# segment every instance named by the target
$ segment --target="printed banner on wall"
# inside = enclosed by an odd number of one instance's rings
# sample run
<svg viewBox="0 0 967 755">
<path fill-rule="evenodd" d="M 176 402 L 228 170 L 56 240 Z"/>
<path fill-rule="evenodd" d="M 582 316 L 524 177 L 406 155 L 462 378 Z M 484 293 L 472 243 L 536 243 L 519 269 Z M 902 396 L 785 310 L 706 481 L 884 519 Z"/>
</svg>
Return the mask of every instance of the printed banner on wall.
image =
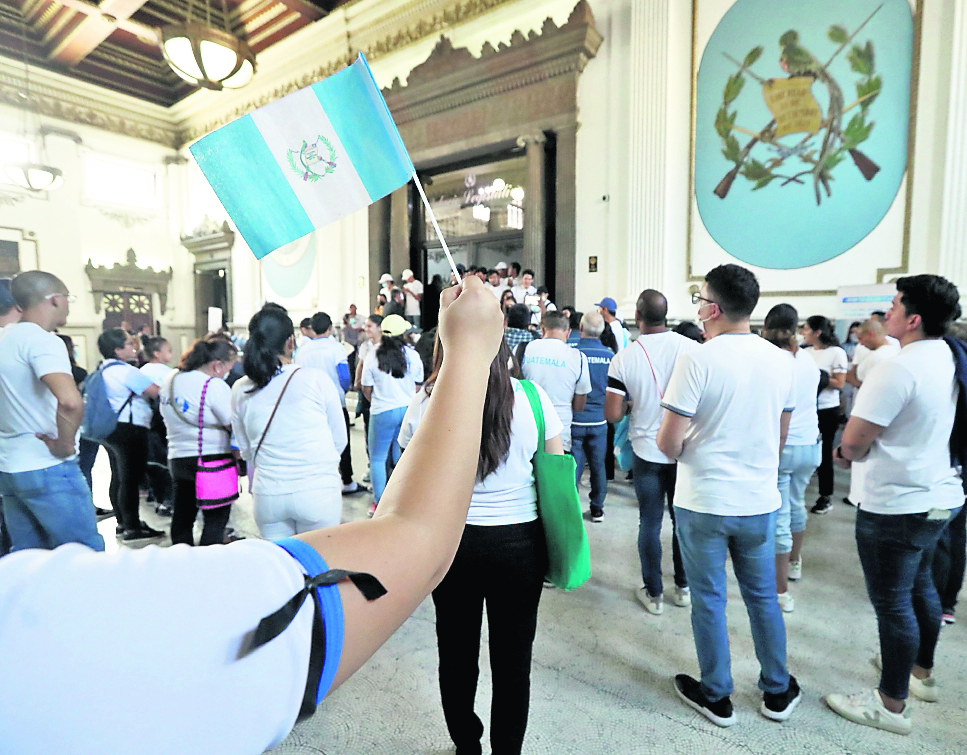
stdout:
<svg viewBox="0 0 967 755">
<path fill-rule="evenodd" d="M 700 219 L 715 242 L 731 255 L 748 264 L 771 269 L 798 269 L 828 261 L 849 250 L 874 230 L 891 208 L 906 171 L 914 24 L 908 0 L 811 0 L 778 4 L 771 0 L 736 0 L 720 20 L 703 51 L 696 84 L 694 190 Z"/>
<path fill-rule="evenodd" d="M 895 284 L 883 284 L 844 286 L 840 287 L 837 292 L 837 319 L 849 321 L 863 321 L 869 318 L 873 311 L 888 311 L 897 292 Z"/>
</svg>

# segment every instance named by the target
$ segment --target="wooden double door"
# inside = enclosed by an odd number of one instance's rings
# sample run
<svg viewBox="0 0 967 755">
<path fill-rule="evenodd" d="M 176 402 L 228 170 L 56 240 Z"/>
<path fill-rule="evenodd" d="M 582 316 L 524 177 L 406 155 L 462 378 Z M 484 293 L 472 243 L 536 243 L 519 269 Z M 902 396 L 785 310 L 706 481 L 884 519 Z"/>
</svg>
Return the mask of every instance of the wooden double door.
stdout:
<svg viewBox="0 0 967 755">
<path fill-rule="evenodd" d="M 103 304 L 105 315 L 102 326 L 104 330 L 118 327 L 122 327 L 122 322 L 126 322 L 134 332 L 138 332 L 144 325 L 150 325 L 152 334 L 156 332 L 156 324 L 153 317 L 153 310 L 152 297 L 150 293 L 131 291 L 119 291 L 117 292 L 106 292 L 103 297 Z"/>
</svg>

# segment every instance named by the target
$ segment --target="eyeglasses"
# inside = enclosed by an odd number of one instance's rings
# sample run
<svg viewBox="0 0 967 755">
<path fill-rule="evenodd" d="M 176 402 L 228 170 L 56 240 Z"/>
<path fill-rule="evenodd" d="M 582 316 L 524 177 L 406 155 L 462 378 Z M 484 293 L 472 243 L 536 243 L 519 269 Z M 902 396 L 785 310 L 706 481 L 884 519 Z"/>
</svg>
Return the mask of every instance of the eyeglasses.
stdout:
<svg viewBox="0 0 967 755">
<path fill-rule="evenodd" d="M 700 296 L 698 292 L 692 293 L 691 300 L 692 304 L 699 304 L 700 302 L 704 302 L 710 304 L 718 304 L 714 301 Z"/>
<path fill-rule="evenodd" d="M 59 296 L 64 298 L 68 303 L 72 303 L 76 302 L 76 297 L 73 295 L 58 292 L 49 294 L 44 297 L 45 300 L 50 300 L 55 298 Z"/>
</svg>

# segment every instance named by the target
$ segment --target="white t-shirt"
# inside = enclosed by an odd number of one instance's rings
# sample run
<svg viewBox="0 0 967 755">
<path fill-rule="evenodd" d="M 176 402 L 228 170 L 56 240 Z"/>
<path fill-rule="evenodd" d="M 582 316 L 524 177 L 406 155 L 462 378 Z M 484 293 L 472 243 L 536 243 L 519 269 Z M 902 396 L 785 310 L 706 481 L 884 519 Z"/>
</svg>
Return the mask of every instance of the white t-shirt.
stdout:
<svg viewBox="0 0 967 755">
<path fill-rule="evenodd" d="M 497 299 L 499 300 L 503 294 L 503 292 L 507 290 L 507 286 L 502 282 L 495 286 L 491 286 L 489 283 L 485 284 L 486 286 Z"/>
<path fill-rule="evenodd" d="M 817 404 L 817 390 L 820 378 L 819 369 L 814 359 L 808 354 L 808 350 L 798 349 L 794 356 L 788 352 L 794 361 L 796 395 L 795 408 L 791 417 L 786 441 L 786 445 L 814 445 L 819 439 Z"/>
<path fill-rule="evenodd" d="M 140 395 L 154 384 L 152 379 L 130 364 L 117 359 L 104 360 L 100 368 L 103 372 L 103 380 L 109 402 L 112 408 L 118 415 L 118 423 L 129 423 L 144 427 L 150 426 L 152 412 L 150 404 Z"/>
<path fill-rule="evenodd" d="M 194 548 L 184 545 L 99 553 L 75 542 L 50 550 L 23 550 L 0 559 L 0 653 L 3 682 L 0 686 L 0 752 L 22 755 L 57 753 L 88 755 L 125 751 L 154 755 L 262 752 L 279 744 L 295 724 L 307 678 L 314 601 L 308 599 L 284 633 L 240 660 L 239 647 L 264 617 L 274 613 L 305 585 L 300 564 L 275 544 L 253 539 L 215 548 Z M 164 700 L 166 723 L 122 744 L 120 722 L 143 722 L 145 700 Z M 98 715 L 96 710 L 110 700 L 111 716 Z M 150 672 L 145 670 L 145 648 L 151 648 Z"/>
<path fill-rule="evenodd" d="M 209 376 L 198 370 L 183 373 L 174 369 L 163 383 L 159 395 L 161 406 L 161 414 L 167 430 L 168 448 L 168 459 L 195 457 L 198 453 L 198 420 L 201 392 Z M 214 377 L 209 384 L 205 396 L 202 455 L 227 453 L 231 451 L 231 435 L 223 427 L 231 427 L 232 414 L 231 399 L 231 389 L 223 379 Z"/>
<path fill-rule="evenodd" d="M 881 362 L 870 373 L 858 391 L 852 415 L 884 428 L 864 459 L 866 476 L 862 509 L 873 513 L 886 514 L 920 513 L 933 509 L 951 509 L 964 504 L 964 493 L 959 475 L 951 465 L 949 443 L 956 407 L 957 387 L 954 377 L 954 362 L 950 349 L 943 340 L 929 339 L 908 344 L 895 357 Z"/>
<path fill-rule="evenodd" d="M 540 385 L 550 398 L 563 426 L 561 437 L 564 450 L 569 450 L 571 446 L 572 399 L 574 395 L 590 394 L 592 388 L 587 357 L 580 351 L 555 338 L 543 338 L 527 344 L 521 366 L 523 377 Z"/>
<path fill-rule="evenodd" d="M 854 349 L 853 356 L 850 365 L 858 367 L 866 357 L 868 357 L 871 351 L 861 343 L 857 343 Z M 894 347 L 894 353 L 898 352 L 900 348 L 899 341 L 894 337 L 887 335 L 885 337 L 888 344 Z"/>
<path fill-rule="evenodd" d="M 606 325 L 613 331 L 617 342 L 617 346 L 619 351 L 629 346 L 629 335 L 627 330 L 623 326 L 620 320 L 616 319 Z"/>
<path fill-rule="evenodd" d="M 294 358 L 295 363 L 303 367 L 319 369 L 325 372 L 333 382 L 339 395 L 341 403 L 345 407 L 345 392 L 341 387 L 339 372 L 342 368 L 348 376 L 348 358 L 344 348 L 336 339 L 331 337 L 319 337 L 311 340 L 295 353 Z"/>
<path fill-rule="evenodd" d="M 379 369 L 376 348 L 365 357 L 360 385 L 373 388 L 371 400 L 371 415 L 409 406 L 418 386 L 424 379 L 422 360 L 414 349 L 405 345 L 404 350 L 407 363 L 407 370 L 402 378 L 395 378 L 390 374 Z"/>
<path fill-rule="evenodd" d="M 812 346 L 808 351 L 821 371 L 825 370 L 830 376 L 845 374 L 848 369 L 848 359 L 844 350 L 836 345 L 820 349 Z M 818 395 L 818 410 L 840 407 L 840 390 L 828 386 Z"/>
<path fill-rule="evenodd" d="M 893 357 L 900 353 L 900 349 L 899 342 L 893 339 L 894 343 L 888 342 L 874 350 L 866 349 L 867 353 L 860 362 L 856 363 L 856 377 L 861 383 L 865 381 L 872 370 L 876 365 L 885 360 Z"/>
<path fill-rule="evenodd" d="M 608 392 L 628 397 L 633 403 L 629 423 L 628 434 L 635 455 L 646 461 L 665 464 L 675 463 L 657 448 L 656 437 L 663 414 L 661 403 L 674 367 L 680 355 L 699 347 L 697 342 L 671 331 L 642 335 L 631 345 L 617 353 L 612 360 L 608 372 Z"/>
<path fill-rule="evenodd" d="M 410 316 L 419 316 L 421 313 L 421 305 L 420 300 L 405 294 L 405 315 Z M 424 289 L 423 283 L 415 279 L 411 282 L 407 282 L 403 284 L 404 291 L 408 291 L 417 296 L 422 296 Z"/>
<path fill-rule="evenodd" d="M 147 363 L 140 368 L 140 371 L 151 379 L 154 384 L 160 387 L 165 378 L 175 369 L 163 363 Z"/>
<path fill-rule="evenodd" d="M 474 486 L 467 521 L 469 525 L 492 526 L 528 522 L 537 519 L 537 498 L 532 461 L 538 442 L 537 427 L 529 401 L 519 381 L 511 378 L 514 389 L 514 405 L 511 426 L 511 443 L 507 458 L 496 470 Z M 404 418 L 399 437 L 399 444 L 405 448 L 409 443 L 428 406 L 425 392 L 421 389 L 413 399 Z M 547 393 L 540 386 L 535 384 L 542 406 L 545 424 L 545 440 L 559 436 L 563 427 Z"/>
<path fill-rule="evenodd" d="M 348 441 L 342 407 L 336 389 L 327 375 L 319 370 L 299 368 L 295 365 L 286 365 L 264 388 L 254 393 L 247 392 L 255 384 L 246 376 L 238 380 L 232 388 L 232 423 L 236 442 L 244 459 L 252 462 L 260 440 L 285 383 L 291 373 L 296 371 L 281 401 L 255 460 L 255 471 L 252 490 L 253 494 L 292 493 L 315 489 L 342 488 L 338 467 L 340 456 Z"/>
<path fill-rule="evenodd" d="M 795 408 L 794 362 L 782 350 L 754 334 L 722 334 L 680 357 L 668 385 L 662 406 L 691 419 L 679 461 L 674 505 L 688 510 L 722 516 L 747 516 L 768 513 L 779 508 L 778 474 L 781 413 Z"/>
<path fill-rule="evenodd" d="M 53 456 L 44 442 L 36 437 L 37 432 L 57 438 L 57 399 L 40 378 L 57 373 L 72 375 L 70 363 L 65 345 L 57 335 L 47 332 L 35 323 L 24 322 L 9 325 L 0 330 L 0 471 L 11 473 L 44 469 L 61 463 L 66 460 Z"/>
<path fill-rule="evenodd" d="M 521 304 L 525 303 L 523 298 L 527 295 L 536 295 L 537 289 L 533 285 L 526 287 L 515 285 L 510 289 L 517 303 Z"/>
</svg>

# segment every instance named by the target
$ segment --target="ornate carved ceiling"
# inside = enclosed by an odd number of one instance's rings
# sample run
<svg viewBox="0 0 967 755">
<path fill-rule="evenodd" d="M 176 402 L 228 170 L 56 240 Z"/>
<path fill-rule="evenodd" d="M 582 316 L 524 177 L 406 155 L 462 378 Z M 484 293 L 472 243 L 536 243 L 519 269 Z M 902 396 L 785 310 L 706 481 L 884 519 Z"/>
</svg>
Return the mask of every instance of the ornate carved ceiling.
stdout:
<svg viewBox="0 0 967 755">
<path fill-rule="evenodd" d="M 164 61 L 157 43 L 157 28 L 186 19 L 189 0 L 101 0 L 99 4 L 88 0 L 0 0 L 0 50 L 7 56 L 18 60 L 23 54 L 25 40 L 27 60 L 32 64 L 159 105 L 170 106 L 192 92 L 194 88 L 174 74 Z M 322 18 L 350 0 L 226 0 L 229 26 L 236 35 L 246 38 L 256 55 L 300 29 Z M 222 2 L 209 0 L 212 25 L 223 29 Z M 193 18 L 205 18 L 205 0 L 194 2 Z"/>
</svg>

